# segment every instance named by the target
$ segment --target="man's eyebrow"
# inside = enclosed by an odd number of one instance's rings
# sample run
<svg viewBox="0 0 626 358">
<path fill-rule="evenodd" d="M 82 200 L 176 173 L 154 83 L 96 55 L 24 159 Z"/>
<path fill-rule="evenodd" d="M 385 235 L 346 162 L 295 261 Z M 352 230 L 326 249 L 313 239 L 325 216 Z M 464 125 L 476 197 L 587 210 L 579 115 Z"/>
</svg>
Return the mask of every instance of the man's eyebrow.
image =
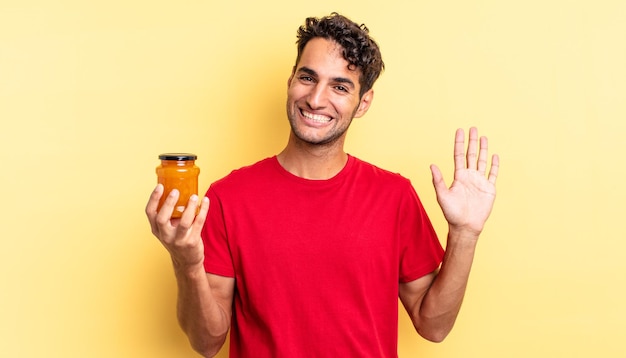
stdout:
<svg viewBox="0 0 626 358">
<path fill-rule="evenodd" d="M 345 84 L 352 88 L 355 88 L 355 85 L 353 81 L 347 78 L 339 77 L 335 77 L 337 78 L 333 78 L 334 82 Z"/>
<path fill-rule="evenodd" d="M 312 69 L 305 66 L 298 68 L 297 72 L 303 72 L 313 77 L 318 77 L 317 72 Z"/>
<path fill-rule="evenodd" d="M 351 79 L 343 77 L 336 77 L 332 78 L 333 82 L 345 84 L 351 87 L 351 88 L 355 88 L 355 84 L 354 83 Z M 312 69 L 305 66 L 298 68 L 298 72 L 303 72 L 309 75 L 314 77 L 318 77 L 318 75 L 316 71 Z"/>
</svg>

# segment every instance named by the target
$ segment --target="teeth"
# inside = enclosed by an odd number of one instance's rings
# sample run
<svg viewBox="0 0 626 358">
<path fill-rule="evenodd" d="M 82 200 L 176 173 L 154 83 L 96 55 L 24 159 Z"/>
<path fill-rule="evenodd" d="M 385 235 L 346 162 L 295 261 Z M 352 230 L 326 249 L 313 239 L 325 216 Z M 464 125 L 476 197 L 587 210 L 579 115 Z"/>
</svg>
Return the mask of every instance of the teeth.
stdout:
<svg viewBox="0 0 626 358">
<path fill-rule="evenodd" d="M 331 119 L 332 118 L 322 115 L 318 115 L 303 111 L 302 110 L 302 114 L 307 118 L 312 120 L 316 122 L 323 123 L 329 122 Z"/>
</svg>

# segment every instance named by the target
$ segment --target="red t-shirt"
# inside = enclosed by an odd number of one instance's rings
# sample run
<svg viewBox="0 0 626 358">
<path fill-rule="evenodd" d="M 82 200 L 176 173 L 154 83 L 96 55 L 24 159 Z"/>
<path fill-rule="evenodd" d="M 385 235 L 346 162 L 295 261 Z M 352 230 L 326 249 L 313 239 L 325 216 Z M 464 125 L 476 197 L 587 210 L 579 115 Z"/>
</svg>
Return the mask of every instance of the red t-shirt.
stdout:
<svg viewBox="0 0 626 358">
<path fill-rule="evenodd" d="M 408 179 L 349 156 L 347 166 L 330 180 L 307 180 L 293 175 L 282 168 L 276 157 L 267 158 L 253 165 L 236 170 L 210 187 L 207 194 L 210 200 L 210 208 L 202 234 L 205 245 L 205 268 L 207 272 L 235 278 L 236 283 L 230 346 L 230 357 L 397 357 L 398 321 L 398 282 L 409 282 L 435 270 L 442 261 L 443 250 L 418 197 Z"/>
</svg>

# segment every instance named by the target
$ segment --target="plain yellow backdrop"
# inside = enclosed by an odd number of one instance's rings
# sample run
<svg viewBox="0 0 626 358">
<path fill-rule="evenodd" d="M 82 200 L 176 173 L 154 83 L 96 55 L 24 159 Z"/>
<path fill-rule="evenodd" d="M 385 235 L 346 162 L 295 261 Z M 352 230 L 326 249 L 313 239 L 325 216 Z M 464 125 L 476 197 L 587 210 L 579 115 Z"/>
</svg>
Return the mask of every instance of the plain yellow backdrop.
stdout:
<svg viewBox="0 0 626 358">
<path fill-rule="evenodd" d="M 170 151 L 195 152 L 199 157 L 201 190 L 233 169 L 279 152 L 286 142 L 288 127 L 284 112 L 287 81 L 295 56 L 295 31 L 307 16 L 321 16 L 335 10 L 366 24 L 381 47 L 387 68 L 375 87 L 375 99 L 369 114 L 353 123 L 346 147 L 351 154 L 411 178 L 443 240 L 447 231 L 432 188 L 428 164 L 437 163 L 451 182 L 453 130 L 476 125 L 502 159 L 496 206 L 481 239 L 463 310 L 451 335 L 440 345 L 419 339 L 401 310 L 399 357 L 623 357 L 626 322 L 624 205 L 626 192 L 626 1 L 423 1 L 323 0 L 314 2 L 270 1 L 84 1 L 4 0 L 0 2 L 0 211 L 0 357 L 195 357 L 175 321 L 175 284 L 167 253 L 152 236 L 142 209 L 156 181 L 157 154 Z"/>
</svg>

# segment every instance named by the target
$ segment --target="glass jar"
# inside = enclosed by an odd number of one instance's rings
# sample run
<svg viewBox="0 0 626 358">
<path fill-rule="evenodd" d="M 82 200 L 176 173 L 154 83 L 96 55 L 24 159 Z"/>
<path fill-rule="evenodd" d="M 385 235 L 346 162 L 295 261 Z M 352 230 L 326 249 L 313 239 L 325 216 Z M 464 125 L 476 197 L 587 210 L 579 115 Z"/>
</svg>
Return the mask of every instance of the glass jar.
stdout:
<svg viewBox="0 0 626 358">
<path fill-rule="evenodd" d="M 198 193 L 198 177 L 201 170 L 194 164 L 197 157 L 195 154 L 185 153 L 165 153 L 158 156 L 162 163 L 155 169 L 158 177 L 158 182 L 164 186 L 164 191 L 158 206 L 159 210 L 167 197 L 173 189 L 177 189 L 180 194 L 172 214 L 172 218 L 180 218 L 191 196 Z"/>
</svg>

